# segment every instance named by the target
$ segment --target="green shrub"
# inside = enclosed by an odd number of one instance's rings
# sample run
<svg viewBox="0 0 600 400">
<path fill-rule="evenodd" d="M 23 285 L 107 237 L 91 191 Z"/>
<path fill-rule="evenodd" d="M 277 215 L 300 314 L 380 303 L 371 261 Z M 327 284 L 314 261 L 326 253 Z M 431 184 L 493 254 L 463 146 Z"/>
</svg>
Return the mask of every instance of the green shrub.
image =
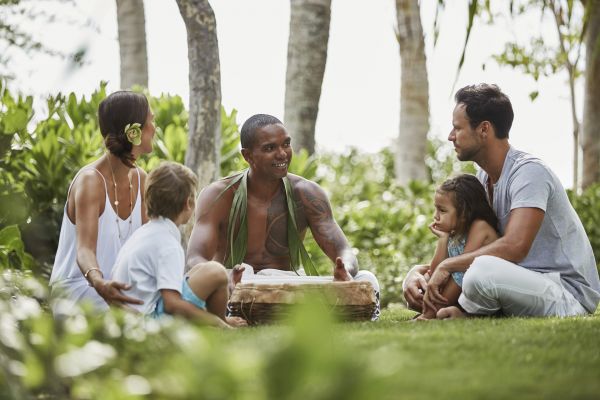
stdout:
<svg viewBox="0 0 600 400">
<path fill-rule="evenodd" d="M 104 85 L 92 95 L 89 101 L 85 99 L 77 100 L 74 94 L 67 96 L 60 94 L 47 100 L 48 116 L 32 126 L 31 122 L 34 114 L 32 108 L 33 103 L 29 97 L 24 102 L 21 96 L 14 98 L 4 89 L 0 106 L 0 123 L 6 136 L 11 137 L 11 143 L 2 151 L 2 192 L 0 196 L 0 226 L 18 223 L 22 232 L 27 251 L 31 253 L 42 263 L 51 263 L 56 249 L 66 194 L 70 180 L 78 169 L 99 156 L 103 152 L 102 139 L 98 134 L 95 114 L 99 103 L 105 96 Z"/>
<path fill-rule="evenodd" d="M 55 320 L 43 306 L 47 292 L 46 286 L 27 274 L 12 272 L 0 275 L 0 287 L 9 288 L 0 292 L 0 398 L 33 399 L 37 398 L 116 399 L 137 399 L 146 396 L 156 399 L 333 399 L 337 398 L 360 399 L 375 395 L 378 399 L 388 387 L 377 383 L 390 372 L 379 365 L 387 359 L 370 356 L 366 350 L 349 352 L 346 344 L 338 338 L 342 328 L 333 323 L 327 309 L 317 304 L 303 306 L 291 317 L 286 326 L 274 330 L 264 329 L 261 337 L 248 330 L 229 332 L 198 326 L 176 318 L 157 321 L 114 310 L 101 315 L 89 310 L 74 310 L 63 319 Z"/>
<path fill-rule="evenodd" d="M 568 191 L 571 202 L 573 206 L 580 218 L 590 240 L 592 246 L 599 271 L 600 271 L 600 183 L 595 184 L 590 186 L 579 195 L 575 195 L 572 191 Z"/>
<path fill-rule="evenodd" d="M 356 251 L 361 267 L 375 272 L 382 285 L 382 303 L 401 301 L 401 281 L 412 264 L 429 262 L 435 246 L 435 239 L 426 227 L 433 215 L 433 193 L 436 185 L 457 171 L 475 173 L 472 163 L 460 163 L 442 140 L 434 140 L 429 143 L 426 161 L 430 177 L 429 182 L 413 182 L 406 187 L 399 187 L 393 180 L 393 155 L 389 149 L 373 154 L 366 154 L 354 148 L 344 155 L 327 153 L 311 157 L 305 152 L 295 153 L 289 171 L 319 182 L 329 195 L 335 217 Z M 106 96 L 104 83 L 89 99 L 60 94 L 47 100 L 48 116 L 33 124 L 33 101 L 31 97 L 13 96 L 0 86 L 0 228 L 18 224 L 27 251 L 41 264 L 50 265 L 55 253 L 68 185 L 77 170 L 101 155 L 104 150 L 98 128 L 96 114 L 99 102 Z M 188 114 L 180 97 L 167 95 L 156 97 L 147 95 L 154 113 L 157 128 L 153 153 L 138 160 L 139 166 L 149 171 L 162 160 L 171 160 L 183 163 L 187 146 L 187 132 Z M 225 176 L 248 167 L 239 152 L 239 132 L 236 109 L 228 113 L 221 109 L 221 175 Z M 599 184 L 578 196 L 570 195 L 588 233 L 598 261 L 600 255 Z M 330 273 L 332 264 L 309 236 L 305 242 L 321 273 Z M 17 260 L 13 251 L 11 260 Z"/>
<path fill-rule="evenodd" d="M 47 275 L 55 255 L 68 187 L 75 174 L 80 168 L 101 156 L 105 150 L 97 121 L 98 104 L 106 97 L 105 83 L 87 99 L 83 96 L 80 100 L 72 93 L 67 96 L 60 94 L 48 98 L 46 102 L 48 115 L 35 123 L 32 97 L 14 96 L 0 85 L 0 227 L 17 224 L 21 231 L 26 250 L 33 255 L 41 272 Z M 171 160 L 183 163 L 187 146 L 187 130 L 188 114 L 179 96 L 163 95 L 159 98 L 148 96 L 155 118 L 157 128 L 153 153 L 139 159 L 137 164 L 148 172 L 163 160 Z M 229 114 L 222 110 L 223 155 L 221 169 L 229 172 L 241 169 L 245 163 L 239 153 L 239 136 L 235 109 Z"/>
<path fill-rule="evenodd" d="M 32 256 L 25 252 L 25 248 L 19 229 L 17 225 L 10 225 L 0 229 L 0 272 L 8 269 L 23 270 L 25 271 L 30 270 L 34 267 L 34 261 Z"/>
</svg>

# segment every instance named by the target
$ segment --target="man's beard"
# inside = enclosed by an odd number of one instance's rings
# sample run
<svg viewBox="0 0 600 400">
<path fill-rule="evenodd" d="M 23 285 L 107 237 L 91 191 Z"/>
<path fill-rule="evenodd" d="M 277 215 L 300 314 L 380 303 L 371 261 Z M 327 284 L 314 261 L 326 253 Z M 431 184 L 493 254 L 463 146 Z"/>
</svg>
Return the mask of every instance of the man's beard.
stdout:
<svg viewBox="0 0 600 400">
<path fill-rule="evenodd" d="M 479 152 L 479 148 L 471 148 L 469 149 L 459 150 L 457 153 L 457 157 L 459 161 L 474 161 L 475 155 Z"/>
</svg>

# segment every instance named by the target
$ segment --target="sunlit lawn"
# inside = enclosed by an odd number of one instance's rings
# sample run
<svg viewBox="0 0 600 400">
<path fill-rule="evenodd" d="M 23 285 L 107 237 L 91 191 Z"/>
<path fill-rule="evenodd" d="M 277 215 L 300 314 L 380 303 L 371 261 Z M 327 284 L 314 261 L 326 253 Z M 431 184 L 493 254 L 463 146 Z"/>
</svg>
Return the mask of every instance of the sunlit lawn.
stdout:
<svg viewBox="0 0 600 400">
<path fill-rule="evenodd" d="M 306 328 L 307 339 L 335 343 L 336 352 L 329 355 L 333 357 L 341 351 L 372 360 L 366 366 L 378 368 L 377 378 L 369 381 L 377 398 L 428 399 L 524 399 L 600 399 L 600 312 L 591 317 L 557 319 L 486 318 L 449 321 L 408 322 L 413 313 L 401 308 L 384 310 L 381 320 L 376 323 L 346 323 L 316 328 L 316 332 Z M 228 336 L 226 340 L 266 348 L 284 339 L 291 328 L 277 325 L 247 329 Z M 315 351 L 330 352 L 329 348 L 314 344 Z M 293 329 L 301 329 L 297 323 Z M 384 391 L 380 394 L 376 386 Z M 292 368 L 287 373 L 294 373 Z"/>
</svg>

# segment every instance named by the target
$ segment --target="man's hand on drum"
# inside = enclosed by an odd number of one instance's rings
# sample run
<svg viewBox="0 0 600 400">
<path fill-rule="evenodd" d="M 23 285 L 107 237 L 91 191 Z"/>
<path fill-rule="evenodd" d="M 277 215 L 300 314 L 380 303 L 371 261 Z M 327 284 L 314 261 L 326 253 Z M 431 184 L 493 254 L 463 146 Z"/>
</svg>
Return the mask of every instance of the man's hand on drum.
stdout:
<svg viewBox="0 0 600 400">
<path fill-rule="evenodd" d="M 245 267 L 239 264 L 233 267 L 229 276 L 229 278 L 228 289 L 230 296 L 238 282 L 241 282 L 243 271 L 244 273 Z"/>
<path fill-rule="evenodd" d="M 346 268 L 344 259 L 341 257 L 337 257 L 335 260 L 334 270 L 333 273 L 334 281 L 348 281 L 352 280 L 352 277 Z"/>
</svg>

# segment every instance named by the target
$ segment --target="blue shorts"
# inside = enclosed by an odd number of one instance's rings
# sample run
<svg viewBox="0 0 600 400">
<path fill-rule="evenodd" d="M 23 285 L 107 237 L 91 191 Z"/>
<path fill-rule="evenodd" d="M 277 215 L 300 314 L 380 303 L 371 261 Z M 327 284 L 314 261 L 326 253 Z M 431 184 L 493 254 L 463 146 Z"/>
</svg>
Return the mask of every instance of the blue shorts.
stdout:
<svg viewBox="0 0 600 400">
<path fill-rule="evenodd" d="M 181 295 L 182 299 L 192 304 L 201 309 L 206 309 L 206 302 L 198 297 L 191 289 L 187 281 L 189 277 L 186 277 L 182 284 L 182 288 Z M 164 302 L 162 296 L 161 296 L 158 301 L 154 312 L 150 315 L 154 318 L 158 318 L 165 314 L 164 306 Z"/>
<path fill-rule="evenodd" d="M 457 284 L 462 288 L 462 284 L 464 275 L 466 273 L 462 272 L 453 272 L 452 275 L 452 277 Z"/>
</svg>

